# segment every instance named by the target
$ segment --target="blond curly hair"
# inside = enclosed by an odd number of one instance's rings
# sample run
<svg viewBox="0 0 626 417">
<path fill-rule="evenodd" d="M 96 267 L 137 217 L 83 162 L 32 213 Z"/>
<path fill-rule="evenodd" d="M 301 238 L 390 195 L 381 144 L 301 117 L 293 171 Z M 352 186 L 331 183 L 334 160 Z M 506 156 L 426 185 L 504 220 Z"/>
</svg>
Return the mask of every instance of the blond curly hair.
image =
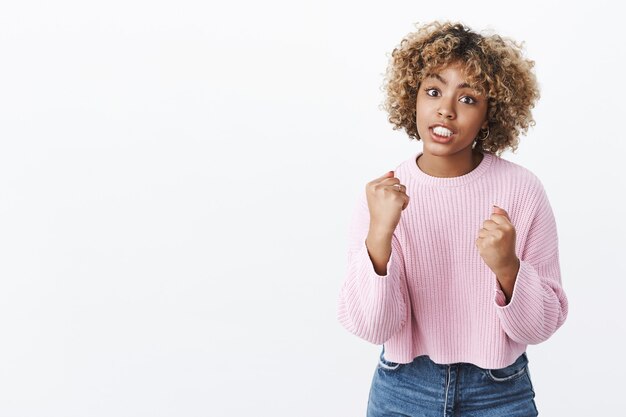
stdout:
<svg viewBox="0 0 626 417">
<path fill-rule="evenodd" d="M 483 152 L 500 155 L 508 148 L 515 152 L 518 146 L 520 133 L 526 135 L 529 126 L 535 126 L 531 111 L 539 97 L 539 90 L 533 69 L 535 62 L 522 56 L 523 44 L 498 35 L 485 36 L 472 31 L 461 23 L 441 22 L 434 21 L 417 27 L 417 31 L 406 36 L 391 54 L 383 87 L 386 93 L 386 99 L 382 106 L 389 114 L 388 119 L 394 130 L 404 129 L 410 138 L 420 140 L 416 122 L 416 100 L 419 86 L 426 76 L 451 65 L 460 63 L 466 74 L 468 83 L 488 99 L 488 111 L 489 135 L 485 140 L 477 136 L 475 147 Z"/>
</svg>

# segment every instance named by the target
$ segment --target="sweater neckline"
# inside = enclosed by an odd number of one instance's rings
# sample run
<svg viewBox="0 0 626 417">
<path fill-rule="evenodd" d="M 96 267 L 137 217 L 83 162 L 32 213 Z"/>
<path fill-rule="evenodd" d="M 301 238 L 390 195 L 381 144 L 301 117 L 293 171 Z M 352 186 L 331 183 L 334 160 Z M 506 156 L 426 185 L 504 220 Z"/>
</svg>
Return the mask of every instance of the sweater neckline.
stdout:
<svg viewBox="0 0 626 417">
<path fill-rule="evenodd" d="M 473 181 L 482 176 L 489 168 L 492 164 L 494 158 L 494 154 L 483 153 L 483 157 L 478 166 L 466 174 L 454 177 L 437 177 L 427 174 L 421 170 L 417 164 L 417 158 L 424 153 L 422 151 L 418 151 L 410 162 L 410 171 L 413 177 L 420 183 L 428 185 L 450 187 L 464 185 Z"/>
</svg>

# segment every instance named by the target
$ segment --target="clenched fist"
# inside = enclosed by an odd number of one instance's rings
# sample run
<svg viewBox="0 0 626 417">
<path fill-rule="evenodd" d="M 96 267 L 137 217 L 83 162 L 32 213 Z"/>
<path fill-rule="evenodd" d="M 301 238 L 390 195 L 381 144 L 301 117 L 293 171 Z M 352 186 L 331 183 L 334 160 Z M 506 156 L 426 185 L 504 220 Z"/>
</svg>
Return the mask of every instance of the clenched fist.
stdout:
<svg viewBox="0 0 626 417">
<path fill-rule="evenodd" d="M 492 214 L 489 219 L 484 221 L 483 226 L 478 232 L 478 236 L 475 243 L 484 262 L 495 274 L 508 301 L 510 299 L 515 281 L 519 268 L 519 260 L 515 252 L 516 231 L 506 211 L 494 205 Z"/>
<path fill-rule="evenodd" d="M 394 171 L 389 171 L 383 176 L 373 180 L 366 185 L 366 194 L 368 207 L 370 215 L 370 229 L 374 229 L 378 232 L 392 234 L 400 220 L 401 211 L 405 209 L 409 203 L 409 197 L 406 193 L 406 187 L 400 183 L 399 179 L 394 177 Z"/>
</svg>

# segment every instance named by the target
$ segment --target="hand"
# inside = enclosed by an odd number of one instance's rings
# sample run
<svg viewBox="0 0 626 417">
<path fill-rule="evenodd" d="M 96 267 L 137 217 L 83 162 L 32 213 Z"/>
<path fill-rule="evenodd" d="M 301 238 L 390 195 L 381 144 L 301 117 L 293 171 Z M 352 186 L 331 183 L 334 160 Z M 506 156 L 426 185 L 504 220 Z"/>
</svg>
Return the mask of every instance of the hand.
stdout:
<svg viewBox="0 0 626 417">
<path fill-rule="evenodd" d="M 478 232 L 478 236 L 476 240 L 476 245 L 483 260 L 488 267 L 494 272 L 508 299 L 510 298 L 515 280 L 519 269 L 519 260 L 516 255 L 515 251 L 516 233 L 515 229 L 506 211 L 494 205 L 490 219 L 484 221 L 483 226 Z"/>
<path fill-rule="evenodd" d="M 378 232 L 392 234 L 400 220 L 401 211 L 405 209 L 409 203 L 409 197 L 406 193 L 406 187 L 400 183 L 399 179 L 394 177 L 394 171 L 389 171 L 383 176 L 373 180 L 366 185 L 366 194 L 368 207 L 370 215 L 370 229 L 374 229 Z"/>
</svg>

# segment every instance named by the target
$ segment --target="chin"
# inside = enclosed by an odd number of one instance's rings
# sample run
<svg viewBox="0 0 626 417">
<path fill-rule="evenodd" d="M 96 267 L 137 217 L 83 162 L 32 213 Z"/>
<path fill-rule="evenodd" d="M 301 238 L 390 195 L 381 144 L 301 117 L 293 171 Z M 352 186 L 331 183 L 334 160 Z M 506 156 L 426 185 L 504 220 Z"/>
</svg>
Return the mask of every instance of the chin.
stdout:
<svg viewBox="0 0 626 417">
<path fill-rule="evenodd" d="M 449 156 L 456 155 L 460 153 L 472 153 L 472 144 L 464 147 L 454 143 L 450 144 L 441 144 L 434 142 L 427 141 L 429 142 L 424 142 L 423 148 L 423 152 L 430 154 L 434 156 L 444 157 Z"/>
</svg>

